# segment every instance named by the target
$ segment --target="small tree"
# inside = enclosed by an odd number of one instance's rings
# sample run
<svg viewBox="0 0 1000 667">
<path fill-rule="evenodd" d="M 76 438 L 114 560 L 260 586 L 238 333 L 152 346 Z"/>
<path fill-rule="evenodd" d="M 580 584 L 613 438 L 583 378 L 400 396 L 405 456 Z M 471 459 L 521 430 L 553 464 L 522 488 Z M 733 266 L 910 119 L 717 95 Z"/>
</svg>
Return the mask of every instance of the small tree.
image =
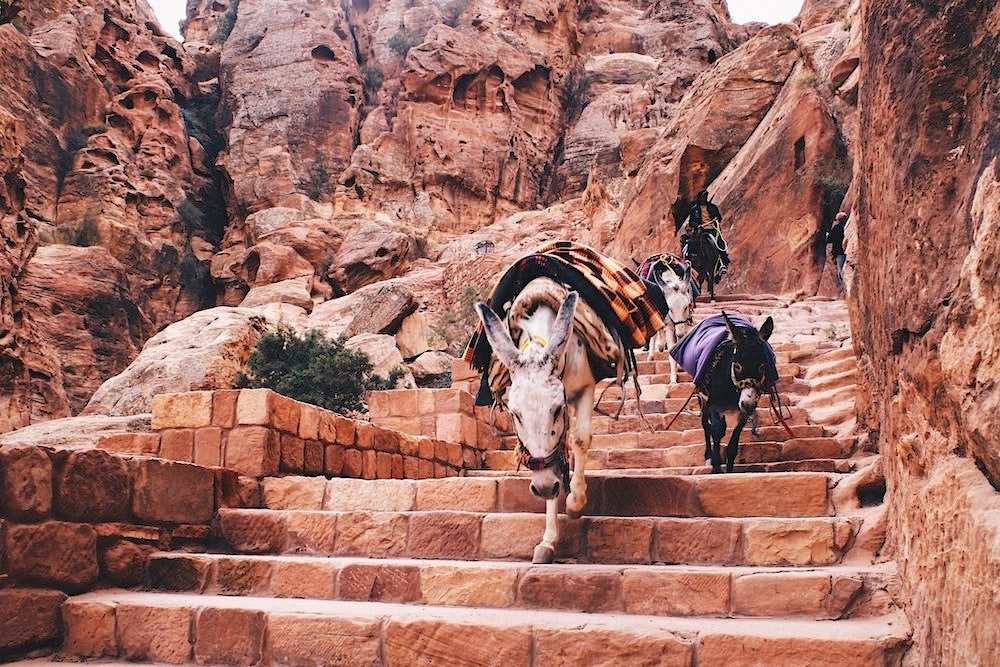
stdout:
<svg viewBox="0 0 1000 667">
<path fill-rule="evenodd" d="M 249 359 L 247 372 L 239 375 L 236 382 L 236 388 L 267 388 L 294 399 L 345 414 L 365 411 L 364 396 L 368 391 L 392 388 L 405 372 L 399 367 L 393 368 L 387 380 L 375 374 L 369 357 L 363 351 L 353 351 L 345 348 L 345 338 L 329 339 L 321 331 L 311 330 L 302 337 L 283 325 L 276 330 L 262 335 Z"/>
</svg>

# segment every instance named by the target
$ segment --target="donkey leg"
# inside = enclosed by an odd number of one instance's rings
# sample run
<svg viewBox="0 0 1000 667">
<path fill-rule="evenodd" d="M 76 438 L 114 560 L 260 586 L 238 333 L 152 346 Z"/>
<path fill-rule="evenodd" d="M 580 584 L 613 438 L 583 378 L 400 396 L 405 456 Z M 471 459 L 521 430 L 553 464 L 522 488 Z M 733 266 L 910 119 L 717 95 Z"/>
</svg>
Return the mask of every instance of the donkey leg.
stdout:
<svg viewBox="0 0 1000 667">
<path fill-rule="evenodd" d="M 537 564 L 548 564 L 554 562 L 555 546 L 558 540 L 559 535 L 558 516 L 558 496 L 554 498 L 546 500 L 546 519 L 545 530 L 541 541 L 535 548 L 533 554 L 532 563 Z"/>
<path fill-rule="evenodd" d="M 738 454 L 739 446 L 739 440 L 742 430 L 750 417 L 749 413 L 741 412 L 737 423 L 734 427 L 726 449 L 726 472 L 732 474 L 735 460 Z"/>
<path fill-rule="evenodd" d="M 674 324 L 668 324 L 664 329 L 665 344 L 664 348 L 669 350 L 671 348 L 677 343 L 677 333 Z M 673 357 L 668 355 L 670 363 L 670 380 L 671 384 L 677 384 L 677 370 L 678 366 L 676 361 Z"/>
<path fill-rule="evenodd" d="M 570 490 L 566 502 L 566 513 L 571 519 L 579 518 L 587 502 L 585 468 L 588 453 L 592 438 L 592 414 L 595 388 L 592 386 L 583 390 L 576 403 L 575 414 L 575 433 L 572 446 L 574 458 L 573 472 L 570 484 Z"/>
<path fill-rule="evenodd" d="M 725 417 L 717 411 L 706 406 L 702 414 L 702 422 L 706 443 L 706 460 L 710 462 L 712 467 L 712 473 L 722 473 L 721 441 L 725 431 Z"/>
</svg>

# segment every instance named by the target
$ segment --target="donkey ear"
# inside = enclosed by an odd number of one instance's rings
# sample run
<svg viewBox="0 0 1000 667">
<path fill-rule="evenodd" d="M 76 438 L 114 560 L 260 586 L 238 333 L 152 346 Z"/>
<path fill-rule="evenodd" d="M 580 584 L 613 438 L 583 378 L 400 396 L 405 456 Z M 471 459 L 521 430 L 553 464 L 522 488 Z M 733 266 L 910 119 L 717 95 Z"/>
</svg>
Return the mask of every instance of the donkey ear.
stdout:
<svg viewBox="0 0 1000 667">
<path fill-rule="evenodd" d="M 722 310 L 721 313 L 730 338 L 735 341 L 738 341 L 742 338 L 739 332 L 724 310 Z"/>
<path fill-rule="evenodd" d="M 549 342 L 549 350 L 548 355 L 553 359 L 558 357 L 563 351 L 573 329 L 574 316 L 579 296 L 576 291 L 569 291 L 560 307 L 553 325 Z"/>
<path fill-rule="evenodd" d="M 485 334 L 497 358 L 509 369 L 516 363 L 520 356 L 520 352 L 512 340 L 506 327 L 500 319 L 489 306 L 479 301 L 475 306 L 483 325 Z"/>
<path fill-rule="evenodd" d="M 759 335 L 762 341 L 766 341 L 770 337 L 773 332 L 774 324 L 773 318 L 770 315 L 761 326 L 759 330 Z"/>
</svg>

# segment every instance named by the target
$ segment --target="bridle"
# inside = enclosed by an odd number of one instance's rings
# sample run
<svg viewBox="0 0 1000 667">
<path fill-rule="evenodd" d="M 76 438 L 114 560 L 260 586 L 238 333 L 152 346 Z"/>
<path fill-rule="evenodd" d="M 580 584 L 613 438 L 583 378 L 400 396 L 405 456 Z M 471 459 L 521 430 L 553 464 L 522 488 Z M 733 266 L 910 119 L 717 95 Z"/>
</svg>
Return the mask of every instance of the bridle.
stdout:
<svg viewBox="0 0 1000 667">
<path fill-rule="evenodd" d="M 553 451 L 544 457 L 533 457 L 524 446 L 519 437 L 514 451 L 518 462 L 518 472 L 522 465 L 530 471 L 540 471 L 550 467 L 556 467 L 565 486 L 568 490 L 570 481 L 569 476 L 569 470 L 567 437 L 569 430 L 569 418 L 568 409 L 564 408 L 563 413 L 564 428 L 562 436 Z"/>
</svg>

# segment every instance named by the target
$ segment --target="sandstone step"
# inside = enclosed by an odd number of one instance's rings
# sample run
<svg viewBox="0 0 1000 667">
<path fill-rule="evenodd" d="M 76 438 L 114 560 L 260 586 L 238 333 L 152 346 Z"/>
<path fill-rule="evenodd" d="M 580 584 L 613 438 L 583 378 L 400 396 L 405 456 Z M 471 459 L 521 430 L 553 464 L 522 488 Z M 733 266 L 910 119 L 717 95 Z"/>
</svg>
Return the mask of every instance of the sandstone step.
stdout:
<svg viewBox="0 0 1000 667">
<path fill-rule="evenodd" d="M 814 472 L 819 473 L 849 473 L 856 469 L 852 459 L 805 459 L 803 460 L 767 462 L 734 465 L 734 473 Z M 588 463 L 587 477 L 612 475 L 617 476 L 635 476 L 654 477 L 684 475 L 711 475 L 710 465 L 673 466 L 654 468 L 649 467 L 637 468 L 611 468 L 601 467 L 600 463 L 595 461 L 592 465 Z M 527 477 L 531 474 L 523 469 L 518 472 L 516 466 L 506 470 L 483 470 L 469 471 L 466 475 L 477 477 L 502 477 L 515 474 Z"/>
<path fill-rule="evenodd" d="M 704 444 L 696 444 L 657 448 L 627 448 L 617 447 L 605 449 L 593 446 L 588 453 L 586 469 L 608 469 L 696 467 L 705 463 Z M 837 459 L 849 456 L 854 443 L 850 441 L 842 441 L 831 438 L 789 440 L 785 443 L 763 441 L 750 443 L 741 443 L 740 452 L 736 460 L 737 465 L 760 464 L 822 459 Z M 513 451 L 494 451 L 486 456 L 486 467 L 493 470 L 517 470 L 518 460 Z"/>
<path fill-rule="evenodd" d="M 669 425 L 671 431 L 683 431 L 693 429 L 701 429 L 701 416 L 697 408 L 697 400 L 692 400 L 690 406 L 678 415 L 677 410 L 658 412 L 644 412 L 642 418 L 637 414 L 630 414 L 625 411 L 616 419 L 606 414 L 596 414 L 592 420 L 592 434 L 639 432 L 667 432 Z M 809 424 L 809 414 L 803 406 L 786 406 L 783 411 L 785 420 L 795 434 L 796 427 Z M 764 403 L 757 411 L 762 424 L 768 424 L 771 420 L 770 411 Z M 730 415 L 727 419 L 727 427 L 731 427 L 736 421 Z M 614 410 L 618 409 L 616 402 Z M 749 432 L 749 426 L 745 429 Z"/>
<path fill-rule="evenodd" d="M 288 510 L 227 510 L 220 512 L 218 530 L 227 551 L 250 554 L 309 553 L 336 556 L 400 557 L 430 559 L 529 561 L 544 529 L 545 517 L 541 512 L 482 513 L 455 511 L 397 512 L 364 511 L 344 512 Z M 555 554 L 556 560 L 581 563 L 826 566 L 841 563 L 861 525 L 861 519 L 834 517 L 782 518 L 668 518 L 641 516 L 589 517 L 573 520 L 559 514 L 560 535 Z"/>
<path fill-rule="evenodd" d="M 769 474 L 757 473 L 722 475 L 588 475 L 586 516 L 711 517 L 823 517 L 832 514 L 831 490 L 839 479 L 839 475 L 788 472 Z M 274 510 L 306 510 L 400 512 L 441 510 L 474 513 L 541 513 L 545 503 L 530 493 L 528 474 L 496 477 L 473 476 L 420 480 L 371 480 L 288 477 L 266 479 L 262 483 L 265 507 Z M 232 510 L 219 510 L 221 515 Z"/>
<path fill-rule="evenodd" d="M 881 615 L 890 610 L 888 586 L 896 576 L 896 565 L 836 566 L 815 569 L 662 565 L 541 565 L 504 561 L 468 561 L 299 556 L 256 556 L 165 552 L 152 555 L 147 566 L 148 584 L 152 590 L 206 594 L 346 600 L 507 609 L 557 609 L 580 612 L 614 612 L 663 616 L 747 617 L 789 616 L 828 619 Z"/>
<path fill-rule="evenodd" d="M 403 666 L 488 664 L 532 667 L 548 664 L 697 665 L 808 664 L 877 665 L 897 664 L 908 643 L 909 625 L 901 614 L 834 621 L 799 619 L 706 619 L 537 610 L 510 610 L 498 615 L 495 610 L 346 601 L 332 605 L 327 600 L 192 595 L 108 590 L 76 596 L 63 605 L 67 639 L 62 652 L 67 659 L 97 658 L 108 653 L 128 659 L 183 663 L 243 665 L 316 664 L 320 658 L 324 664 Z"/>
</svg>

